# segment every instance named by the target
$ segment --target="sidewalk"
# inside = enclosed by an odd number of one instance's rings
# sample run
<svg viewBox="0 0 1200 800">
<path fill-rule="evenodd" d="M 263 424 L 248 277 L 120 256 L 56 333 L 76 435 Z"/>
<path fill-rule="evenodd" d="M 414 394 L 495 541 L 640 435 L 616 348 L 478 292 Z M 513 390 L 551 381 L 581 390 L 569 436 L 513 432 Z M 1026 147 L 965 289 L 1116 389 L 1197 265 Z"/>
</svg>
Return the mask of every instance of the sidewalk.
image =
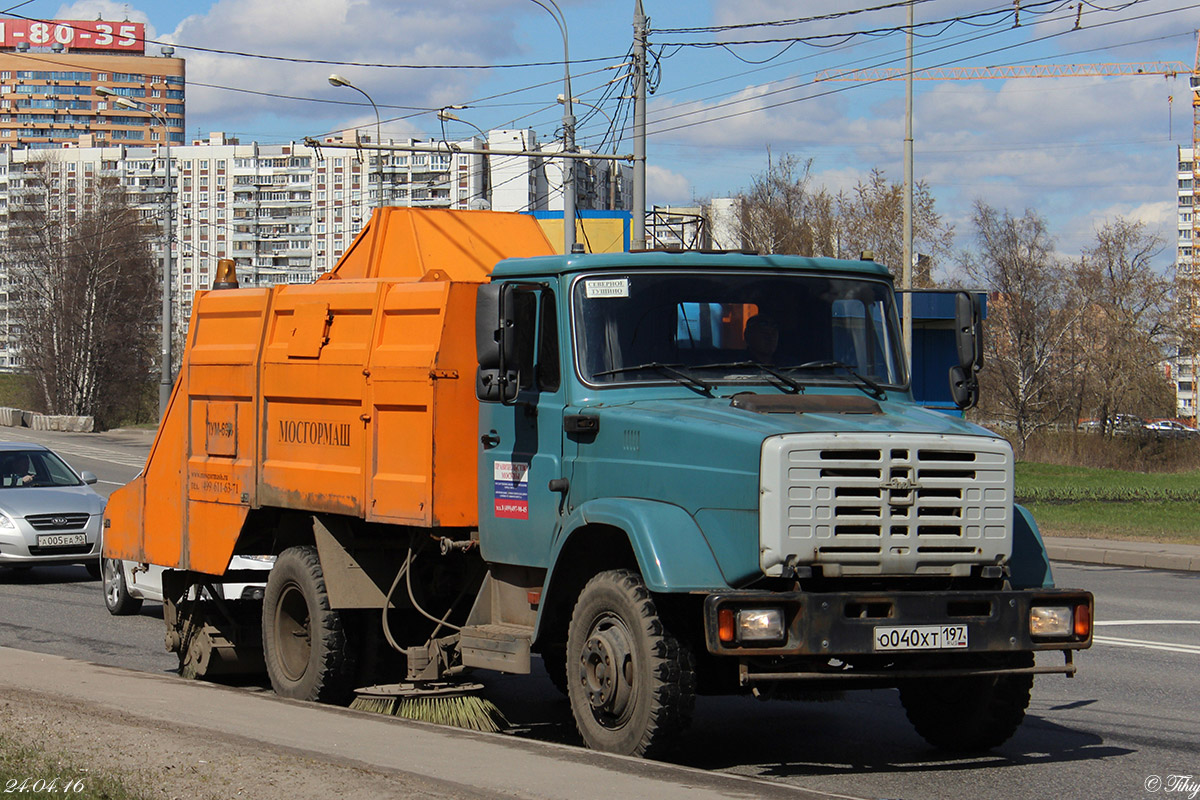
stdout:
<svg viewBox="0 0 1200 800">
<path fill-rule="evenodd" d="M 1104 565 L 1200 572 L 1200 546 L 1100 539 L 1053 537 L 1045 537 L 1044 541 L 1051 560 Z"/>
<path fill-rule="evenodd" d="M 615 797 L 666 800 L 828 800 L 845 797 L 756 779 L 606 754 L 575 747 L 520 739 L 502 734 L 484 734 L 334 707 L 286 700 L 268 694 L 99 665 L 55 656 L 0 647 L 0 710 L 17 699 L 53 698 L 64 706 L 118 721 L 140 740 L 101 743 L 108 747 L 141 747 L 147 763 L 166 754 L 153 752 L 155 729 L 180 735 L 197 747 L 222 742 L 254 753 L 269 749 L 298 756 L 319 773 L 331 767 L 349 767 L 375 776 L 402 778 L 409 790 L 391 795 L 433 797 L 550 800 L 610 800 Z M 214 784 L 213 793 L 230 798 L 243 790 Z M 267 796 L 250 788 L 244 796 Z M 305 797 L 312 795 L 300 793 L 268 796 Z"/>
</svg>

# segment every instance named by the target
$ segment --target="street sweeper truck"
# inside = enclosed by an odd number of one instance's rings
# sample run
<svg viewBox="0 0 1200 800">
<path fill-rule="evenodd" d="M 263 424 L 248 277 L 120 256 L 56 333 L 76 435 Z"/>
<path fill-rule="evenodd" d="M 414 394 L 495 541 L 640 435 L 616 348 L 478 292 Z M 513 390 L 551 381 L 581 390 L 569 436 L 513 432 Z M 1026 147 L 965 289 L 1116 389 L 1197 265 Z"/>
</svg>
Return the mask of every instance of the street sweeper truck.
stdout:
<svg viewBox="0 0 1200 800">
<path fill-rule="evenodd" d="M 1074 674 L 1073 652 L 1090 646 L 1093 599 L 1087 592 L 1055 588 L 1035 522 L 1013 499 L 1013 450 L 998 434 L 914 403 L 889 272 L 874 262 L 731 253 L 556 254 L 533 219 L 512 213 L 379 209 L 334 270 L 310 285 L 212 289 L 196 297 L 181 371 L 144 471 L 108 501 L 104 556 L 163 566 L 167 642 L 188 674 L 203 675 L 263 664 L 280 696 L 383 708 L 434 708 L 464 694 L 480 671 L 528 673 L 538 655 L 551 681 L 566 695 L 583 742 L 601 751 L 652 756 L 670 747 L 689 724 L 697 695 L 727 693 L 798 699 L 856 688 L 895 687 L 918 734 L 941 748 L 978 751 L 1004 742 L 1022 721 L 1035 673 Z M 982 351 L 978 301 L 965 292 L 951 297 L 949 378 L 959 407 L 974 403 Z M 228 568 L 234 554 L 277 556 L 261 600 L 195 600 L 194 586 L 253 579 Z"/>
</svg>

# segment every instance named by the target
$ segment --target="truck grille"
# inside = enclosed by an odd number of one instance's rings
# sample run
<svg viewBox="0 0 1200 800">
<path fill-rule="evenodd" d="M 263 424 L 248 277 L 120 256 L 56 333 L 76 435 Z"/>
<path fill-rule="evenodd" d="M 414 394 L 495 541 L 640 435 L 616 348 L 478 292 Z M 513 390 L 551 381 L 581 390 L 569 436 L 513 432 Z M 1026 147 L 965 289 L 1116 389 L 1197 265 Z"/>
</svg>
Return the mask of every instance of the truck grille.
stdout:
<svg viewBox="0 0 1200 800">
<path fill-rule="evenodd" d="M 89 518 L 88 513 L 63 513 L 59 514 L 43 514 L 26 516 L 26 520 L 36 531 L 61 531 L 78 530 L 85 527 Z"/>
<path fill-rule="evenodd" d="M 824 575 L 969 575 L 973 565 L 1003 563 L 1011 555 L 1013 482 L 1011 449 L 1004 440 L 962 435 L 844 433 L 840 434 L 797 434 L 770 438 L 763 447 L 760 513 L 760 548 L 763 572 L 771 576 L 788 574 L 787 566 L 821 566 Z"/>
</svg>

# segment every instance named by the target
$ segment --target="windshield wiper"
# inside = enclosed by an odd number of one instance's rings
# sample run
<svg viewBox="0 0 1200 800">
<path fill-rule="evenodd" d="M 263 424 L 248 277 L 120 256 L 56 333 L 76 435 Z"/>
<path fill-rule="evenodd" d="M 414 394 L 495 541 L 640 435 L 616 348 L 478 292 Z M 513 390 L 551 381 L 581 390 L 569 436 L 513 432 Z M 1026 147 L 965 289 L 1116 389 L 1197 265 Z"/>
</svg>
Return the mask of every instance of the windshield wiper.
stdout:
<svg viewBox="0 0 1200 800">
<path fill-rule="evenodd" d="M 803 392 L 803 386 L 776 368 L 758 361 L 747 360 L 734 362 L 702 364 L 691 367 L 691 369 L 730 369 L 747 367 L 758 369 L 767 373 L 797 393 Z"/>
<path fill-rule="evenodd" d="M 712 387 L 706 382 L 680 369 L 684 364 L 669 364 L 657 362 L 648 362 L 641 364 L 622 367 L 593 373 L 594 377 L 612 375 L 620 373 L 653 370 L 659 371 L 677 380 L 690 388 L 697 389 L 707 396 L 712 397 Z"/>
<path fill-rule="evenodd" d="M 785 372 L 805 370 L 842 369 L 859 382 L 864 390 L 873 395 L 878 399 L 886 399 L 886 393 L 883 387 L 873 379 L 861 374 L 851 366 L 842 361 L 832 360 L 814 361 L 794 366 L 781 368 Z"/>
</svg>

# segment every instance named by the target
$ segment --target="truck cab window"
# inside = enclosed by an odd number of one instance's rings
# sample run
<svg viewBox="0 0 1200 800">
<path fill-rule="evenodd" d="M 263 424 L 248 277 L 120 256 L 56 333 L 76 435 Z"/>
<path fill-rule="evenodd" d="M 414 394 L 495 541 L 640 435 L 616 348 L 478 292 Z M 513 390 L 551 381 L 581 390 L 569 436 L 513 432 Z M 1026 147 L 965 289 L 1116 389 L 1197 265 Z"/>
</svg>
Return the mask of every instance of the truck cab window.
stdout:
<svg viewBox="0 0 1200 800">
<path fill-rule="evenodd" d="M 548 290 L 518 289 L 515 295 L 517 350 L 520 362 L 524 367 L 520 373 L 520 390 L 556 391 L 560 383 L 560 375 L 556 313 L 553 291 Z"/>
</svg>

